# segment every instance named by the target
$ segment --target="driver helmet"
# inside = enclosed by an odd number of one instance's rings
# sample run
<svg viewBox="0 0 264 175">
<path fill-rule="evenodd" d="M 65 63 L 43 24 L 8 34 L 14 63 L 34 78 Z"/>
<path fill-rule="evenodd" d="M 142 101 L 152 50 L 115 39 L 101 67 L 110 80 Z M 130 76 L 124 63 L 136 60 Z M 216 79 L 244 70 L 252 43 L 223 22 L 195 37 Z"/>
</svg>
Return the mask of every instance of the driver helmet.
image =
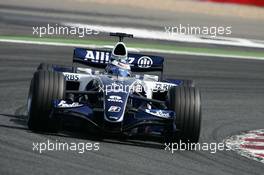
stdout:
<svg viewBox="0 0 264 175">
<path fill-rule="evenodd" d="M 131 70 L 130 65 L 128 62 L 128 56 L 126 47 L 124 43 L 122 42 L 118 42 L 114 48 L 112 52 L 110 57 L 110 61 L 107 67 L 106 68 L 107 73 L 113 74 L 118 76 L 122 76 L 125 77 L 130 76 L 131 72 L 129 71 Z"/>
</svg>

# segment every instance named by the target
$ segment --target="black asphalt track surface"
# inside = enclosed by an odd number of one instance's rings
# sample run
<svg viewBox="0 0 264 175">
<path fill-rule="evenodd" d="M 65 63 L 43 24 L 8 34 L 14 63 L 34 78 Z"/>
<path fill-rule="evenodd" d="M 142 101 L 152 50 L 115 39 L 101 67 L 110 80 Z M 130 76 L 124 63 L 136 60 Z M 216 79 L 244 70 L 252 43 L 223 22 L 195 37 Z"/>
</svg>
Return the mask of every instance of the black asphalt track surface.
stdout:
<svg viewBox="0 0 264 175">
<path fill-rule="evenodd" d="M 120 141 L 112 139 L 97 140 L 88 136 L 84 133 L 70 134 L 64 131 L 57 134 L 33 133 L 27 129 L 26 101 L 30 80 L 34 71 L 40 62 L 45 62 L 61 64 L 71 64 L 73 47 L 61 47 L 36 45 L 0 43 L 0 143 L 0 174 L 116 174 L 200 174 L 217 175 L 238 174 L 242 175 L 255 174 L 264 174 L 264 164 L 240 156 L 232 151 L 219 151 L 213 154 L 208 151 L 176 151 L 172 153 L 164 150 L 163 145 L 151 142 L 133 141 Z M 264 112 L 264 62 L 255 60 L 189 56 L 164 54 L 158 54 L 166 58 L 165 75 L 171 78 L 179 78 L 194 79 L 202 94 L 202 109 L 203 117 L 200 143 L 209 143 L 220 142 L 228 136 L 239 133 L 243 131 L 263 128 L 264 120 L 263 116 Z M 100 151 L 87 151 L 82 154 L 72 151 L 47 151 L 41 154 L 33 150 L 33 142 L 47 142 L 47 140 L 55 142 L 100 142 Z"/>
</svg>

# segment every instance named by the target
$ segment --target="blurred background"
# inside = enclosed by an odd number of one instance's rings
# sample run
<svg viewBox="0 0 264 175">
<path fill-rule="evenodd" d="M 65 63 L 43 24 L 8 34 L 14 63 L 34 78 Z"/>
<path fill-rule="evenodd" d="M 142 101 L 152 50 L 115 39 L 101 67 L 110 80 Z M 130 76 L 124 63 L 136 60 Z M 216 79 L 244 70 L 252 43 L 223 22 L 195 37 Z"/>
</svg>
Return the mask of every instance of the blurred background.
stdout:
<svg viewBox="0 0 264 175">
<path fill-rule="evenodd" d="M 49 23 L 54 24 L 73 23 L 77 23 L 94 25 L 130 27 L 142 29 L 164 31 L 164 25 L 175 26 L 179 24 L 185 25 L 189 24 L 195 26 L 232 26 L 232 32 L 231 37 L 235 37 L 251 39 L 264 39 L 263 31 L 264 25 L 264 8 L 259 6 L 263 6 L 263 1 L 259 0 L 146 0 L 144 1 L 138 0 L 129 1 L 119 0 L 34 0 L 0 0 L 0 35 L 32 35 L 32 26 L 40 26 Z"/>
</svg>

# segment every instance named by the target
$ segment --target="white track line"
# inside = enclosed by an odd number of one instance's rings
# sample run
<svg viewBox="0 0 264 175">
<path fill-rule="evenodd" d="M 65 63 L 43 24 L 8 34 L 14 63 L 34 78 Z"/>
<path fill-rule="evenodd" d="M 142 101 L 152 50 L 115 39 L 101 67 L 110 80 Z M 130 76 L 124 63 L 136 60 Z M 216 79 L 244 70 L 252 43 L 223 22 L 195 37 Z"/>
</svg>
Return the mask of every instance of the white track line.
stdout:
<svg viewBox="0 0 264 175">
<path fill-rule="evenodd" d="M 227 58 L 247 59 L 260 60 L 264 60 L 264 56 L 263 58 L 261 57 L 247 56 L 237 55 L 227 54 L 229 55 L 222 54 L 204 53 L 198 52 L 200 53 L 184 51 L 166 50 L 157 49 L 143 48 L 128 48 L 128 50 L 135 52 L 145 52 L 156 53 L 175 54 L 181 55 L 200 56 L 212 57 Z M 107 49 L 111 48 L 113 46 L 106 46 L 108 45 L 102 46 L 100 46 L 88 44 L 83 44 L 63 43 L 57 42 L 37 41 L 20 40 L 12 39 L 0 39 L 0 42 L 9 43 L 27 44 L 42 45 L 56 46 L 69 47 L 80 47 L 96 49 L 100 48 Z"/>
<path fill-rule="evenodd" d="M 198 36 L 190 35 L 185 35 L 175 34 L 171 35 L 164 30 L 165 31 L 151 30 L 143 29 L 127 27 L 104 26 L 100 25 L 88 24 L 74 23 L 62 23 L 62 25 L 75 27 L 86 28 L 92 29 L 97 31 L 109 33 L 110 32 L 118 32 L 134 34 L 135 37 L 138 38 L 152 39 L 163 40 L 194 43 L 212 44 L 221 45 L 234 46 L 245 47 L 260 48 L 264 48 L 264 42 L 262 41 L 244 39 L 240 38 L 222 37 L 214 37 L 216 38 L 208 37 L 204 37 L 202 38 Z"/>
</svg>

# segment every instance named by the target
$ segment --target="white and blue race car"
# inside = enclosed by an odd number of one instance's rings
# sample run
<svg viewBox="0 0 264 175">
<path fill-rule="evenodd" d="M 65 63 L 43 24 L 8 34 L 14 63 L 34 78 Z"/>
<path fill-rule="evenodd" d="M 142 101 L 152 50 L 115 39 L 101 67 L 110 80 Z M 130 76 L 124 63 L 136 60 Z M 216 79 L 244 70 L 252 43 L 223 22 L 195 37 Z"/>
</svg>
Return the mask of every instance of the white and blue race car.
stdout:
<svg viewBox="0 0 264 175">
<path fill-rule="evenodd" d="M 101 133 L 117 135 L 134 136 L 158 137 L 167 142 L 175 142 L 180 140 L 183 142 L 195 143 L 199 140 L 201 121 L 201 108 L 200 93 L 191 80 L 167 79 L 163 79 L 163 70 L 164 58 L 159 56 L 154 56 L 135 53 L 128 53 L 127 49 L 123 41 L 123 37 L 133 37 L 132 35 L 121 33 L 111 33 L 110 36 L 118 36 L 119 40 L 113 49 L 92 49 L 76 48 L 74 51 L 72 66 L 62 66 L 58 65 L 41 63 L 32 78 L 28 97 L 28 125 L 29 129 L 36 131 L 57 132 L 64 117 L 80 118 L 85 121 L 90 128 Z M 159 71 L 159 75 L 142 74 L 142 72 L 152 72 Z M 82 63 L 82 67 L 75 66 Z"/>
</svg>

